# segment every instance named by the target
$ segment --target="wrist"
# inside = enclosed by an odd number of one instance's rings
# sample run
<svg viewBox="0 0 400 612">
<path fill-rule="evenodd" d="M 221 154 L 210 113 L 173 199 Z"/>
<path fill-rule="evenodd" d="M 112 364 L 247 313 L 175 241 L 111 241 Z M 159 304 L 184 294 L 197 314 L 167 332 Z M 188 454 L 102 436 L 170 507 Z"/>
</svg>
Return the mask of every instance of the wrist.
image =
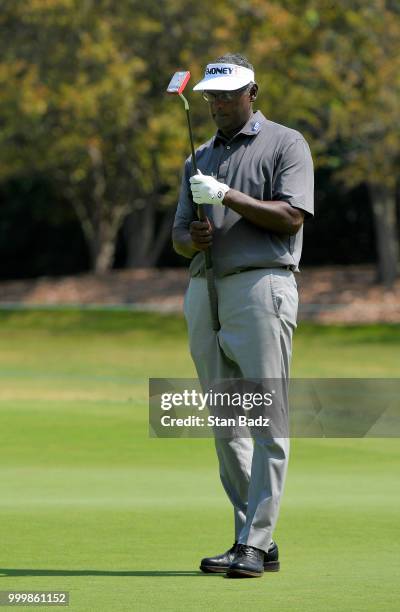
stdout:
<svg viewBox="0 0 400 612">
<path fill-rule="evenodd" d="M 232 203 L 233 189 L 229 188 L 224 195 L 223 200 L 222 198 L 222 203 L 224 206 L 228 206 Z"/>
<path fill-rule="evenodd" d="M 224 183 L 219 182 L 217 185 L 216 198 L 219 204 L 221 205 L 225 205 L 225 199 L 227 194 L 230 190 L 230 187 Z"/>
<path fill-rule="evenodd" d="M 180 231 L 173 234 L 173 247 L 176 252 L 184 257 L 191 259 L 199 250 L 195 245 L 189 233 L 184 232 Z"/>
</svg>

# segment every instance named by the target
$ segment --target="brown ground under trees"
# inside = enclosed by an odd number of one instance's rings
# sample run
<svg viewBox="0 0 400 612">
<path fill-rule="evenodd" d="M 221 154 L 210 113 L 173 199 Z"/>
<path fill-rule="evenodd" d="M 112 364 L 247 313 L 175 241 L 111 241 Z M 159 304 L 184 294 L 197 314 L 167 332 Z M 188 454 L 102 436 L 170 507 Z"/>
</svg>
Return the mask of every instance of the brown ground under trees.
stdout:
<svg viewBox="0 0 400 612">
<path fill-rule="evenodd" d="M 137 270 L 119 270 L 100 275 L 87 274 L 55 278 L 46 277 L 37 279 L 13 281 L 4 281 L 0 283 L 0 305 L 6 307 L 13 304 L 22 305 L 69 305 L 73 304 L 92 305 L 124 305 L 129 307 L 180 312 L 188 275 L 186 269 L 141 269 Z M 376 283 L 375 269 L 370 266 L 324 267 L 306 268 L 296 276 L 299 288 L 301 305 L 299 315 L 300 319 L 331 323 L 362 323 L 383 322 L 400 323 L 400 278 L 391 289 L 387 289 Z"/>
</svg>

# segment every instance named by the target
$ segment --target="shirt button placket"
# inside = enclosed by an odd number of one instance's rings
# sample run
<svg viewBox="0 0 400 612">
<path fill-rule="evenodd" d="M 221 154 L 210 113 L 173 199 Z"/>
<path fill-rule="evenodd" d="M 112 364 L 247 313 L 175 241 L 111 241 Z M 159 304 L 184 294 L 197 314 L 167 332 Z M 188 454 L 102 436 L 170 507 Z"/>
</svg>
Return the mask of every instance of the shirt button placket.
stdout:
<svg viewBox="0 0 400 612">
<path fill-rule="evenodd" d="M 220 159 L 220 162 L 218 170 L 218 179 L 222 182 L 226 183 L 230 163 L 231 159 L 229 154 L 226 154 L 222 153 L 222 159 Z M 227 144 L 225 146 L 225 151 L 231 149 L 231 145 Z"/>
</svg>

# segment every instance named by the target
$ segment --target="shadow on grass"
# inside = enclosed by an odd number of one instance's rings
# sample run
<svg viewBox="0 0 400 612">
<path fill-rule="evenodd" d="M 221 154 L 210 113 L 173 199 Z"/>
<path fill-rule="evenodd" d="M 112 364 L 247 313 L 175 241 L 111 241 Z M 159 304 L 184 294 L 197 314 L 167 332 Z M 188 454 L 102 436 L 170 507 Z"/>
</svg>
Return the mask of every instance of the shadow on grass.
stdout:
<svg viewBox="0 0 400 612">
<path fill-rule="evenodd" d="M 71 570 L 33 569 L 8 569 L 0 568 L 0 577 L 35 576 L 106 576 L 145 577 L 147 576 L 152 577 L 197 576 L 203 576 L 205 575 L 202 571 L 181 570 L 171 570 L 159 571 L 155 570 L 131 571 L 80 570 Z"/>
</svg>

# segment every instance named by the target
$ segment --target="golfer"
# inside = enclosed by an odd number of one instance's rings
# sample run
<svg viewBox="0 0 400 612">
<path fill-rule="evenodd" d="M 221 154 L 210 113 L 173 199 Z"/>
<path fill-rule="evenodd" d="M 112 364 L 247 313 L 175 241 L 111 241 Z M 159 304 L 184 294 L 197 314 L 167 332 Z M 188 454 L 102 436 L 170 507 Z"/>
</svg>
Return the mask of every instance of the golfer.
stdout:
<svg viewBox="0 0 400 612">
<path fill-rule="evenodd" d="M 216 134 L 196 151 L 198 173 L 192 177 L 190 157 L 186 162 L 173 229 L 173 245 L 178 253 L 190 259 L 190 282 L 185 296 L 184 311 L 188 326 L 191 353 L 200 381 L 235 378 L 252 379 L 280 379 L 287 386 L 292 350 L 292 338 L 296 325 L 298 298 L 295 278 L 301 254 L 304 219 L 313 215 L 313 165 L 309 147 L 301 133 L 267 119 L 261 112 L 252 110 L 258 91 L 253 66 L 241 54 L 226 54 L 207 66 L 203 79 L 193 87 L 203 95 L 217 128 Z M 286 475 L 289 451 L 289 437 L 255 437 L 215 438 L 221 481 L 234 510 L 234 545 L 224 553 L 202 559 L 200 567 L 204 572 L 226 572 L 229 577 L 259 577 L 266 571 L 279 570 L 278 549 L 273 537 Z M 221 327 L 218 332 L 213 331 L 204 267 L 204 249 L 211 249 L 218 297 L 218 310 Z M 207 221 L 199 222 L 196 211 L 197 204 L 205 205 Z"/>
</svg>

